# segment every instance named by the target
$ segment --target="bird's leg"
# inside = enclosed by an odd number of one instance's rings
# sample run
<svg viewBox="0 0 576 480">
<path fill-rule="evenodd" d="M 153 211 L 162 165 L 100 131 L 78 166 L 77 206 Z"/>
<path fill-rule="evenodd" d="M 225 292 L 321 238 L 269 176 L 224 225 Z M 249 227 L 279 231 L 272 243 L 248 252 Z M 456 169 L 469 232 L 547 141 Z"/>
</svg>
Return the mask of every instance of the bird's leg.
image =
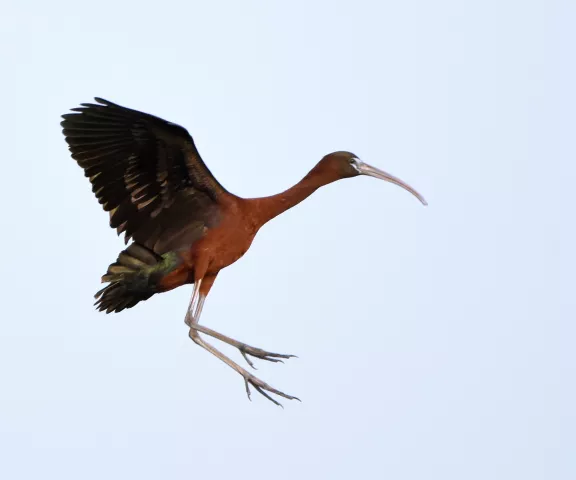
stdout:
<svg viewBox="0 0 576 480">
<path fill-rule="evenodd" d="M 266 361 L 283 363 L 281 359 L 286 359 L 296 357 L 295 355 L 281 354 L 267 351 L 238 341 L 206 327 L 199 325 L 199 320 L 205 299 L 215 279 L 215 276 L 210 276 L 195 282 L 192 296 L 185 319 L 185 322 L 190 328 L 206 334 L 235 347 L 239 350 L 244 358 L 251 367 L 256 369 L 253 363 L 248 356 L 249 355 Z"/>
<path fill-rule="evenodd" d="M 193 292 L 188 308 L 185 318 L 185 323 L 189 326 L 191 326 L 194 320 L 195 316 L 193 313 L 194 311 L 194 307 L 198 302 L 199 312 L 200 313 L 203 305 L 199 305 L 200 289 L 202 283 L 202 279 L 200 279 L 194 283 L 194 287 Z M 196 322 L 200 319 L 198 314 L 198 319 Z"/>
<path fill-rule="evenodd" d="M 238 349 L 247 362 L 252 368 L 256 368 L 253 363 L 248 357 L 248 355 L 264 360 L 272 362 L 279 362 L 283 363 L 281 359 L 286 359 L 296 357 L 295 355 L 274 353 L 266 351 L 256 347 L 251 346 L 233 339 L 209 328 L 195 323 L 190 324 L 191 328 L 224 342 Z"/>
<path fill-rule="evenodd" d="M 255 388 L 258 392 L 278 406 L 282 406 L 279 402 L 270 396 L 267 392 L 269 392 L 285 398 L 291 400 L 295 399 L 300 401 L 297 397 L 286 394 L 272 387 L 247 371 L 200 337 L 197 330 L 191 327 L 190 332 L 190 336 L 193 341 L 214 355 L 232 368 L 241 375 L 244 379 L 247 394 L 249 399 L 251 399 L 250 385 Z"/>
<path fill-rule="evenodd" d="M 288 395 L 270 386 L 247 371 L 200 337 L 199 333 L 204 327 L 199 328 L 198 324 L 206 296 L 216 276 L 204 278 L 206 287 L 202 288 L 202 278 L 195 283 L 195 287 L 186 317 L 186 322 L 190 327 L 189 337 L 197 344 L 217 357 L 241 375 L 244 379 L 247 394 L 249 399 L 251 395 L 249 386 L 252 385 L 258 392 L 278 406 L 282 406 L 279 402 L 270 396 L 267 392 L 275 394 L 290 400 L 295 399 L 301 401 L 296 397 Z M 195 305 L 195 308 L 192 314 L 192 309 Z M 209 329 L 212 333 L 218 333 Z M 194 297 L 197 296 L 198 300 Z M 223 336 L 220 337 L 228 338 Z"/>
</svg>

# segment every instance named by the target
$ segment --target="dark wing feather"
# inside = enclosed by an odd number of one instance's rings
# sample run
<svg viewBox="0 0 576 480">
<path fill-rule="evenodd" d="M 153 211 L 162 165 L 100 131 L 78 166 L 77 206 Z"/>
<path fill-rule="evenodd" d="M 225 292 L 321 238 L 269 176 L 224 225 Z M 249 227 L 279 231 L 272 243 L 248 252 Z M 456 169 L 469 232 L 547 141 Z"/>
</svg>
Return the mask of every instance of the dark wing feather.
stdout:
<svg viewBox="0 0 576 480">
<path fill-rule="evenodd" d="M 212 175 L 202 160 L 189 133 L 182 127 L 154 116 L 120 106 L 96 97 L 96 104 L 88 103 L 73 109 L 74 113 L 64 114 L 61 125 L 72 156 L 83 169 L 93 185 L 93 191 L 105 210 L 110 212 L 110 225 L 120 233 L 125 232 L 126 239 L 146 236 L 146 232 L 157 232 L 161 225 L 163 229 L 170 228 L 169 221 L 178 218 L 179 211 L 187 208 L 185 217 L 192 221 L 205 218 L 205 214 L 214 215 L 219 196 L 227 193 Z M 148 238 L 142 238 L 138 241 L 145 242 Z"/>
</svg>

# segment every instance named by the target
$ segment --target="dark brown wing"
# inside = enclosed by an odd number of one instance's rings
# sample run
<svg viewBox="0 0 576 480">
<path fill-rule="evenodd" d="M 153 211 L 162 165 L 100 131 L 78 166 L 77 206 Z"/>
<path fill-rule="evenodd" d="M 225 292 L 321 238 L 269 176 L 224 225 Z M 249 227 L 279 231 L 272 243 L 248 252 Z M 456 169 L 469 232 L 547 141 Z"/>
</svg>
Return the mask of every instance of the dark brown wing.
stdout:
<svg viewBox="0 0 576 480">
<path fill-rule="evenodd" d="M 176 222 L 183 226 L 188 221 L 206 220 L 206 215 L 216 215 L 219 196 L 228 194 L 212 175 L 202 160 L 189 133 L 182 127 L 154 116 L 120 106 L 96 97 L 97 104 L 85 104 L 71 110 L 77 113 L 65 114 L 61 123 L 66 140 L 73 157 L 83 169 L 93 185 L 93 191 L 105 210 L 110 212 L 110 225 L 120 233 L 125 232 L 126 241 L 132 237 L 143 243 L 155 243 L 149 236 L 160 237 L 163 231 L 174 229 L 170 222 Z M 185 211 L 188 218 L 181 218 L 178 213 Z"/>
</svg>

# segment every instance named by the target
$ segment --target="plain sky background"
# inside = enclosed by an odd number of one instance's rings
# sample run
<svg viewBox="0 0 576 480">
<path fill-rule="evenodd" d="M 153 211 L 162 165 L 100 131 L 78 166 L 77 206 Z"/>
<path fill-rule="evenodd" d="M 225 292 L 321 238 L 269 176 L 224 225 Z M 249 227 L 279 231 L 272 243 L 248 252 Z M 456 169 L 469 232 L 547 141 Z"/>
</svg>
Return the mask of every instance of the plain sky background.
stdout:
<svg viewBox="0 0 576 480">
<path fill-rule="evenodd" d="M 4 479 L 296 479 L 576 479 L 576 325 L 574 200 L 576 144 L 576 4 L 572 1 L 115 1 L 3 1 L 0 7 L 2 264 L 0 326 L 0 477 Z M 248 402 L 241 377 L 190 341 L 183 321 L 191 286 L 160 295 L 117 316 L 98 313 L 91 307 L 99 279 L 122 246 L 65 145 L 58 116 L 96 95 L 182 124 L 191 132 L 208 166 L 225 187 L 242 196 L 269 195 L 294 184 L 327 152 L 345 149 L 409 182 L 429 200 L 428 209 L 398 187 L 365 177 L 343 181 L 323 189 L 264 228 L 245 257 L 220 275 L 204 309 L 203 324 L 256 346 L 299 356 L 283 365 L 258 361 L 258 374 L 275 387 L 302 398 L 303 403 L 284 401 L 284 411 L 257 395 Z"/>
</svg>

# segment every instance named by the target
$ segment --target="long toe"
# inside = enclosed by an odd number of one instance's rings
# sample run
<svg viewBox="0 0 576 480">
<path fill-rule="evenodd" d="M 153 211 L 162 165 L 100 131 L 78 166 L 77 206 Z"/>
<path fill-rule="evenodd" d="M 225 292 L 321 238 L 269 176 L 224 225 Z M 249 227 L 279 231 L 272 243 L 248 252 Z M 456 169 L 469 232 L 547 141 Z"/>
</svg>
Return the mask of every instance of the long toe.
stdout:
<svg viewBox="0 0 576 480">
<path fill-rule="evenodd" d="M 249 385 L 253 386 L 256 391 L 275 404 L 283 408 L 282 404 L 268 394 L 267 392 L 280 396 L 289 400 L 294 400 L 301 401 L 300 399 L 294 396 L 289 395 L 274 388 L 269 385 L 253 375 L 249 375 L 244 378 L 245 380 L 248 397 L 250 400 L 250 392 Z"/>
<path fill-rule="evenodd" d="M 238 348 L 246 359 L 246 355 L 248 355 L 264 360 L 272 362 L 279 362 L 283 363 L 281 359 L 298 358 L 294 355 L 288 354 L 283 354 L 265 351 L 265 350 L 247 345 L 244 345 Z M 249 364 L 252 362 L 247 360 Z"/>
</svg>

